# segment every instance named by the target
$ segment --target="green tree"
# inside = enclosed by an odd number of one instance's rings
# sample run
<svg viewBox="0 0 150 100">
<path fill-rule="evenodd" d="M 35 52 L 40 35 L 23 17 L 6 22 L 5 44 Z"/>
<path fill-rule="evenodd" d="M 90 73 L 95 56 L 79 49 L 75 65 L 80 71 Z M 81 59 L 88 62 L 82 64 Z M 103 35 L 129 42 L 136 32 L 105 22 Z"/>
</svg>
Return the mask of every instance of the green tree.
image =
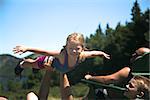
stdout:
<svg viewBox="0 0 150 100">
<path fill-rule="evenodd" d="M 108 36 L 108 35 L 113 33 L 115 31 L 113 29 L 109 27 L 109 24 L 107 24 L 106 27 L 105 35 Z"/>
<path fill-rule="evenodd" d="M 112 32 L 112 33 L 106 36 L 105 47 L 105 49 L 104 50 L 108 52 L 109 52 L 109 53 L 111 56 L 111 60 L 107 61 L 109 60 L 105 60 L 104 66 L 108 66 L 103 68 L 105 69 L 103 70 L 109 71 L 107 72 L 111 72 L 110 70 L 114 68 L 114 69 L 118 70 L 119 69 L 127 64 L 129 64 L 130 51 L 128 49 L 127 51 L 129 44 L 128 44 L 130 40 L 131 39 L 129 39 L 131 35 L 131 32 L 128 27 L 124 26 L 119 23 L 117 24 L 119 25 L 117 25 L 115 30 L 113 31 Z"/>
<path fill-rule="evenodd" d="M 93 35 L 91 34 L 89 38 L 87 37 L 86 39 L 87 47 L 91 49 L 99 49 L 97 50 L 103 49 L 104 45 L 103 46 L 104 40 L 104 33 L 103 35 L 101 27 L 99 24 L 97 31 L 96 29 L 96 33 Z"/>
<path fill-rule="evenodd" d="M 149 11 L 147 11 L 144 15 L 141 11 L 139 5 L 137 1 L 138 0 L 136 0 L 133 6 L 131 16 L 132 14 L 132 21 L 129 26 L 129 27 L 133 32 L 132 42 L 135 44 L 136 48 L 134 50 L 142 46 L 148 46 L 147 43 L 146 39 L 144 34 L 147 32 L 148 32 L 149 28 L 148 30 L 148 26 L 149 16 L 148 18 L 149 14 Z"/>
<path fill-rule="evenodd" d="M 150 10 L 148 9 L 147 9 L 142 16 L 143 20 L 143 26 L 145 29 L 145 34 L 144 32 L 145 39 L 147 42 L 146 46 L 147 44 L 148 46 L 150 41 L 149 34 L 149 25 L 150 19 L 149 21 L 150 15 Z"/>
<path fill-rule="evenodd" d="M 132 17 L 131 20 L 136 23 L 137 22 L 140 20 L 141 20 L 141 10 L 137 1 L 138 0 L 136 0 L 133 7 L 131 11 L 133 12 L 131 13 Z"/>
<path fill-rule="evenodd" d="M 16 81 L 10 80 L 9 79 L 8 84 L 7 88 L 8 86 L 8 91 L 15 92 L 22 89 L 22 84 L 19 80 L 18 82 Z"/>
</svg>

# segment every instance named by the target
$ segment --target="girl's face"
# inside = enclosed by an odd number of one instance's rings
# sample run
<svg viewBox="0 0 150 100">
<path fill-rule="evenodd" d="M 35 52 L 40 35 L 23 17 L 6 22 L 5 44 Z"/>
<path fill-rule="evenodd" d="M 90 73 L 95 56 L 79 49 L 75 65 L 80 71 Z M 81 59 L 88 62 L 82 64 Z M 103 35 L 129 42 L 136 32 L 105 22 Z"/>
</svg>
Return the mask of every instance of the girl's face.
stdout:
<svg viewBox="0 0 150 100">
<path fill-rule="evenodd" d="M 66 47 L 68 55 L 77 56 L 82 52 L 83 48 L 80 44 L 74 41 L 69 41 L 71 42 L 68 42 Z"/>
<path fill-rule="evenodd" d="M 137 85 L 138 87 L 136 80 L 132 78 L 126 86 L 127 89 L 124 93 L 124 94 L 127 98 L 134 99 L 136 98 L 138 93 L 138 90 Z"/>
</svg>

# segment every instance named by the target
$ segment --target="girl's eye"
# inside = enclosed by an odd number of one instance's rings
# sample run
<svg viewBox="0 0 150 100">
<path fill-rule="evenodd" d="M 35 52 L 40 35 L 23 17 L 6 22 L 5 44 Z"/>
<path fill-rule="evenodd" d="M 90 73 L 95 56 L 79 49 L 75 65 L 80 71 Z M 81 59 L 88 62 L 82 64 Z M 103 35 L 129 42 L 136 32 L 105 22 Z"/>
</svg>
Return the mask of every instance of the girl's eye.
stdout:
<svg viewBox="0 0 150 100">
<path fill-rule="evenodd" d="M 77 48 L 77 50 L 80 50 L 80 48 Z"/>
</svg>

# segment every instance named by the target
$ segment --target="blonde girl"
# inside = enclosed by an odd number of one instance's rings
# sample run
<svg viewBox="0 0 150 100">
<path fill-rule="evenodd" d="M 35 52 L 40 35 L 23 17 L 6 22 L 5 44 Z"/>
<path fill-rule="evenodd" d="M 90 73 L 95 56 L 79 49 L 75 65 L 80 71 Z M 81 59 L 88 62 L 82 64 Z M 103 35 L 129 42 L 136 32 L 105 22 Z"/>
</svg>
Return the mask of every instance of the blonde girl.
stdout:
<svg viewBox="0 0 150 100">
<path fill-rule="evenodd" d="M 21 54 L 27 52 L 27 51 L 36 53 L 44 55 L 45 56 L 41 56 L 34 60 L 32 59 L 24 59 L 17 65 L 15 69 L 15 73 L 18 75 L 20 75 L 24 68 L 30 66 L 33 68 L 40 69 L 45 69 L 50 70 L 55 69 L 61 72 L 61 73 L 65 73 L 70 71 L 76 67 L 80 62 L 84 61 L 84 59 L 92 57 L 101 56 L 99 57 L 104 57 L 108 59 L 110 59 L 110 56 L 107 54 L 101 51 L 86 51 L 84 45 L 84 38 L 82 34 L 78 33 L 72 33 L 67 37 L 66 44 L 63 48 L 63 49 L 59 51 L 59 50 L 52 51 L 42 50 L 40 49 L 23 46 L 16 46 L 13 50 L 14 53 L 18 53 Z"/>
</svg>

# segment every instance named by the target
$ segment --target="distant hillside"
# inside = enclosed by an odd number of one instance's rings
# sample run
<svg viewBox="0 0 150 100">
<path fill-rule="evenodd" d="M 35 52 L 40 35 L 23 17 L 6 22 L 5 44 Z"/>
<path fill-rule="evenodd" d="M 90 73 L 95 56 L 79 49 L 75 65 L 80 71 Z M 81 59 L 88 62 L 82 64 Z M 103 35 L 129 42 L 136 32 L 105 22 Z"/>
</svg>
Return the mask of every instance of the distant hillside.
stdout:
<svg viewBox="0 0 150 100">
<path fill-rule="evenodd" d="M 24 93 L 25 95 L 29 90 L 27 89 L 34 89 L 34 87 L 37 91 L 42 77 L 43 76 L 39 73 L 37 74 L 33 74 L 31 68 L 27 68 L 22 72 L 22 76 L 21 78 L 16 76 L 14 72 L 14 69 L 21 59 L 11 55 L 7 54 L 3 54 L 1 55 L 0 56 L 0 95 L 3 95 L 9 98 L 9 100 L 23 100 L 19 98 L 21 97 L 25 97 Z M 34 55 L 30 55 L 27 57 L 33 58 L 37 56 L 33 54 Z"/>
<path fill-rule="evenodd" d="M 18 63 L 21 59 L 11 55 L 7 54 L 3 54 L 1 55 L 0 56 L 0 82 L 6 81 L 9 80 L 14 80 L 16 78 L 14 73 L 14 69 Z M 32 70 L 29 68 L 28 68 L 24 70 L 22 74 L 23 76 L 27 76 L 27 75 L 32 73 Z M 35 58 L 40 55 L 32 54 L 26 57 L 31 58 Z"/>
<path fill-rule="evenodd" d="M 15 66 L 16 66 L 20 59 L 8 54 L 2 54 L 4 55 L 0 55 L 0 77 L 9 77 L 10 78 L 15 76 L 14 71 Z"/>
</svg>

